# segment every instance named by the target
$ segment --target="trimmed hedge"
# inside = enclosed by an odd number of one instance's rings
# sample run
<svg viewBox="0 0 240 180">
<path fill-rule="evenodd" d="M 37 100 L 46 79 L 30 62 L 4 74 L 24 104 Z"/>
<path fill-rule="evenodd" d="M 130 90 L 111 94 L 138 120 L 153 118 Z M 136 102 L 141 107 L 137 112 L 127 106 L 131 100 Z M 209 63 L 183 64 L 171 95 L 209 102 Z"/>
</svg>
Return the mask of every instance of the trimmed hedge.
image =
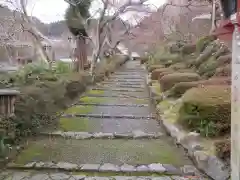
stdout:
<svg viewBox="0 0 240 180">
<path fill-rule="evenodd" d="M 215 153 L 217 156 L 218 157 L 226 162 L 230 162 L 231 152 L 231 139 L 222 139 L 224 140 L 220 140 L 214 143 L 215 149 Z"/>
<path fill-rule="evenodd" d="M 174 70 L 185 69 L 186 67 L 187 66 L 183 63 L 174 63 L 176 64 L 172 64 L 169 68 L 172 68 Z"/>
<path fill-rule="evenodd" d="M 194 73 L 172 73 L 174 74 L 169 74 L 164 76 L 159 80 L 161 88 L 161 89 L 163 92 L 172 88 L 176 83 L 183 82 L 189 82 L 193 81 L 200 80 L 200 76 L 198 74 Z"/>
<path fill-rule="evenodd" d="M 217 60 L 218 66 L 223 66 L 227 64 L 231 64 L 232 58 L 232 54 L 226 54 L 228 55 L 220 56 Z"/>
<path fill-rule="evenodd" d="M 222 136 L 230 133 L 231 111 L 231 100 L 230 93 L 231 95 L 231 90 L 230 86 L 225 86 L 214 85 L 208 86 L 203 87 L 193 88 L 189 90 L 183 95 L 182 100 L 182 104 L 179 110 L 179 114 L 178 121 L 180 123 L 191 131 L 198 131 L 201 135 L 206 136 L 212 137 L 217 136 Z"/>
<path fill-rule="evenodd" d="M 184 45 L 181 49 L 182 50 L 180 50 L 182 55 L 186 55 L 194 53 L 196 50 L 196 44 L 188 44 Z"/>
<path fill-rule="evenodd" d="M 232 67 L 231 69 L 231 64 L 227 64 L 226 66 L 220 67 L 216 69 L 214 76 L 231 76 L 232 70 L 231 71 Z"/>
<path fill-rule="evenodd" d="M 166 68 L 162 65 L 157 64 L 155 65 L 151 65 L 148 67 L 148 71 L 151 72 L 155 70 L 156 69 Z"/>
<path fill-rule="evenodd" d="M 196 87 L 200 84 L 199 83 L 198 81 L 193 81 L 195 82 L 180 82 L 176 84 L 169 90 L 169 95 L 167 96 L 172 97 L 176 97 L 176 98 L 180 97 L 189 89 L 194 88 L 192 87 Z"/>
<path fill-rule="evenodd" d="M 210 77 L 214 75 L 217 67 L 218 65 L 216 60 L 214 56 L 213 56 L 206 61 L 201 64 L 198 69 L 198 72 L 201 76 Z"/>
<path fill-rule="evenodd" d="M 159 75 L 164 72 L 166 72 L 173 71 L 171 69 L 167 68 L 159 68 L 161 69 L 156 69 L 152 71 L 151 75 L 151 79 L 154 80 L 158 80 L 159 79 Z"/>
</svg>

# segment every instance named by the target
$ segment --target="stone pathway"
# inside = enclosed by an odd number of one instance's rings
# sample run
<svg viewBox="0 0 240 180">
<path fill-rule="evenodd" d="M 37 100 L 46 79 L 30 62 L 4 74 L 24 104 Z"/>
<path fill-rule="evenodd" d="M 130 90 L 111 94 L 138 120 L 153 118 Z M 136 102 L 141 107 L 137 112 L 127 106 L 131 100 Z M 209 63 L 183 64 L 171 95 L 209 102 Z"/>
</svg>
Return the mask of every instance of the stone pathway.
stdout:
<svg viewBox="0 0 240 180">
<path fill-rule="evenodd" d="M 5 180 L 67 180 L 127 180 L 178 180 L 203 179 L 199 172 L 195 169 L 191 162 L 185 155 L 182 149 L 175 146 L 171 139 L 167 136 L 162 128 L 157 121 L 149 103 L 147 89 L 145 85 L 145 79 L 146 73 L 138 61 L 130 61 L 108 79 L 101 83 L 81 97 L 78 103 L 66 110 L 60 120 L 60 124 L 58 130 L 54 132 L 43 132 L 40 139 L 30 143 L 28 147 L 20 153 L 18 157 L 11 163 L 8 164 L 7 170 L 0 174 L 0 179 Z"/>
</svg>

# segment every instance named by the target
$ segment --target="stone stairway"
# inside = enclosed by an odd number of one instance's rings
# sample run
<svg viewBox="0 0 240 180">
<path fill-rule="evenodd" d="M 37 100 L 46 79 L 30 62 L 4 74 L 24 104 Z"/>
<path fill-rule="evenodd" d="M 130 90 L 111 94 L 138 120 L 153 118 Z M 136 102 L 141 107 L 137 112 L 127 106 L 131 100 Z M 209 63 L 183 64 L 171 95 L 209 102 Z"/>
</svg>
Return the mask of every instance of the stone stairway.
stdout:
<svg viewBox="0 0 240 180">
<path fill-rule="evenodd" d="M 149 102 L 148 92 L 145 82 L 146 71 L 140 66 L 139 61 L 126 62 L 126 64 L 108 79 L 87 92 L 80 99 L 77 103 L 64 112 L 60 120 L 60 124 L 56 131 L 52 132 L 43 132 L 41 137 L 37 140 L 29 143 L 26 149 L 22 151 L 19 155 L 13 162 L 8 164 L 7 168 L 4 172 L 0 174 L 0 180 L 97 180 L 165 180 L 177 180 L 204 179 L 201 175 L 194 167 L 191 162 L 186 156 L 182 149 L 178 148 L 166 134 L 155 118 L 153 111 Z"/>
</svg>

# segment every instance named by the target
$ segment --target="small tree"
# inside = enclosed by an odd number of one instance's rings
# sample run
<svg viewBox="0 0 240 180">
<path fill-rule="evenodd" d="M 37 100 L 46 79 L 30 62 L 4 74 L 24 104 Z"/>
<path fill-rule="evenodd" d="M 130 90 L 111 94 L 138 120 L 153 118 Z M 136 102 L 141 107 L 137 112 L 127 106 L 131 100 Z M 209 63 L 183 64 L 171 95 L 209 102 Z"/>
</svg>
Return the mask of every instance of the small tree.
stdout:
<svg viewBox="0 0 240 180">
<path fill-rule="evenodd" d="M 82 0 L 81 2 L 77 0 L 71 0 L 73 1 L 69 1 L 69 6 L 67 10 L 66 11 L 65 17 L 67 25 L 71 33 L 75 36 L 76 40 L 76 43 L 77 47 L 75 53 L 74 51 L 76 58 L 77 56 L 77 63 L 76 61 L 78 71 L 84 68 L 84 66 L 87 62 L 86 43 L 86 39 L 88 36 L 84 26 L 85 21 L 90 17 L 89 10 L 89 8 L 91 4 L 91 0 Z"/>
<path fill-rule="evenodd" d="M 91 17 L 87 19 L 82 15 L 80 10 L 77 17 L 83 27 L 85 28 L 87 37 L 91 43 L 93 51 L 92 53 L 90 74 L 94 76 L 95 69 L 97 60 L 102 58 L 101 55 L 105 45 L 108 45 L 110 49 L 114 49 L 122 40 L 124 36 L 117 36 L 119 37 L 114 36 L 116 40 L 112 41 L 113 36 L 116 32 L 113 33 L 111 29 L 111 24 L 115 21 L 119 19 L 124 15 L 129 12 L 137 12 L 145 14 L 150 11 L 149 6 L 145 5 L 148 0 L 120 0 L 122 1 L 114 0 L 101 0 L 101 7 L 92 14 L 94 18 L 97 13 L 99 16 L 98 18 L 94 19 Z M 72 5 L 76 7 L 80 4 L 83 4 L 84 0 L 78 0 L 77 2 L 74 0 L 64 0 Z M 129 29 L 129 27 L 125 27 L 126 31 L 122 33 L 124 35 Z M 90 24 L 89 21 L 93 21 Z M 85 34 L 80 34 L 83 36 Z"/>
</svg>

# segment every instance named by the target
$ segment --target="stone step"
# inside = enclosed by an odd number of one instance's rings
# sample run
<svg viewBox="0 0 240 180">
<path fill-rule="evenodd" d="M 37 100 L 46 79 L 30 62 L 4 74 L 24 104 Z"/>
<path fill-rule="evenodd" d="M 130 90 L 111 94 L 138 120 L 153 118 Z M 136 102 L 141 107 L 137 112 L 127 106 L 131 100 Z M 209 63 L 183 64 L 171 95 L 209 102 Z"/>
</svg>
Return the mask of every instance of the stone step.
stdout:
<svg viewBox="0 0 240 180">
<path fill-rule="evenodd" d="M 199 176 L 200 173 L 197 170 L 194 166 L 187 165 L 179 168 L 172 165 L 166 164 L 157 163 L 147 164 L 137 165 L 123 164 L 119 165 L 110 163 L 92 164 L 77 164 L 68 162 L 40 161 L 33 161 L 26 164 L 21 164 L 9 163 L 7 166 L 8 169 L 27 170 L 48 170 L 52 171 L 55 170 L 71 172 L 80 172 L 85 173 L 83 172 L 102 173 L 129 173 L 127 174 L 136 173 L 134 174 L 141 173 L 155 173 L 163 175 L 178 175 L 185 176 L 183 175 L 194 176 Z M 187 173 L 185 169 L 189 169 Z M 190 172 L 189 170 L 190 168 L 191 170 Z"/>
<path fill-rule="evenodd" d="M 100 84 L 102 85 L 96 86 L 98 87 L 109 88 L 107 87 L 112 88 L 121 88 L 130 89 L 128 88 L 132 89 L 130 88 L 135 89 L 144 89 L 146 88 L 145 85 L 141 84 L 143 85 L 139 84 L 135 85 L 130 84 L 126 84 L 112 83 L 107 83 L 109 84 L 105 83 Z"/>
<path fill-rule="evenodd" d="M 93 97 L 92 93 L 91 96 L 92 97 L 85 96 L 81 97 L 79 103 L 87 103 L 110 104 L 122 104 L 135 105 L 135 104 L 139 105 L 146 104 L 144 105 L 149 104 L 149 99 L 139 98 L 132 98 L 128 96 L 126 97 L 114 96 L 116 97 Z"/>
<path fill-rule="evenodd" d="M 109 133 L 122 134 L 126 134 L 130 135 L 134 131 L 138 131 L 147 132 L 150 134 L 162 132 L 165 133 L 165 132 L 159 124 L 159 122 L 153 119 L 134 119 L 112 118 L 85 118 L 74 117 L 66 118 L 62 117 L 59 119 L 60 123 L 58 130 L 64 131 L 87 132 L 95 133 L 98 132 Z"/>
<path fill-rule="evenodd" d="M 113 91 L 128 92 L 146 92 L 144 90 L 140 90 L 127 88 L 113 88 L 115 89 L 111 88 L 98 87 L 96 88 L 92 88 L 92 90 L 108 91 Z"/>
<path fill-rule="evenodd" d="M 144 175 L 137 175 L 137 173 L 116 173 L 112 173 L 107 176 L 106 173 L 80 173 L 58 172 L 51 172 L 35 171 L 35 172 L 24 170 L 26 171 L 13 171 L 9 170 L 4 172 L 0 173 L 0 179 L 3 180 L 194 180 L 208 180 L 198 176 L 192 177 L 194 176 L 189 177 L 185 176 L 179 176 L 163 175 L 159 175 L 155 173 L 151 173 Z"/>
<path fill-rule="evenodd" d="M 139 117 L 146 118 L 153 117 L 150 110 L 151 110 L 151 107 L 149 106 L 145 106 L 139 107 L 135 106 L 91 106 L 75 105 L 70 107 L 63 113 L 68 114 L 74 114 L 72 115 L 78 114 L 97 115 L 98 115 L 101 117 L 120 117 L 124 118 L 131 117 Z"/>
<path fill-rule="evenodd" d="M 117 118 L 121 119 L 119 118 L 126 119 L 153 119 L 156 117 L 152 115 L 147 116 L 143 116 L 131 115 L 113 115 L 107 114 L 101 113 L 103 114 L 63 114 L 62 117 L 70 118 L 71 117 L 79 117 L 94 118 Z"/>
<path fill-rule="evenodd" d="M 145 80 L 145 77 L 136 77 L 129 75 L 130 76 L 125 76 L 115 75 L 111 75 L 109 79 L 125 79 L 138 80 Z"/>
<path fill-rule="evenodd" d="M 164 134 L 159 132 L 151 133 L 148 132 L 148 133 L 141 131 L 135 131 L 128 133 L 109 133 L 97 132 L 93 133 L 89 132 L 69 132 L 58 131 L 54 132 L 42 132 L 41 135 L 46 136 L 62 137 L 64 138 L 81 140 L 88 139 L 159 139 L 163 137 L 164 135 Z"/>
<path fill-rule="evenodd" d="M 89 97 L 96 97 L 111 98 L 128 98 L 143 99 L 148 100 L 149 98 L 148 96 L 144 96 L 125 94 L 112 94 L 114 93 L 109 94 L 105 92 L 105 94 L 90 94 L 86 93 L 85 96 L 86 98 L 86 96 Z"/>
<path fill-rule="evenodd" d="M 18 153 L 17 157 L 7 166 L 14 168 L 24 166 L 27 164 L 34 162 L 66 162 L 79 165 L 86 164 L 99 164 L 99 165 L 111 163 L 120 166 L 123 164 L 129 164 L 136 167 L 140 165 L 155 164 L 155 163 L 164 164 L 170 164 L 175 167 L 179 168 L 185 165 L 191 166 L 192 162 L 187 157 L 181 154 L 185 151 L 181 148 L 175 146 L 170 137 L 166 136 L 158 139 L 84 139 L 80 140 L 71 138 L 65 138 L 54 136 L 42 136 L 33 141 L 28 141 L 28 145 Z"/>
<path fill-rule="evenodd" d="M 111 106 L 109 107 L 113 106 L 128 107 L 149 107 L 149 105 L 147 104 L 112 104 L 98 103 L 83 103 L 79 102 L 75 105 L 90 106 Z"/>
<path fill-rule="evenodd" d="M 103 81 L 106 82 L 116 82 L 131 83 L 144 83 L 145 81 L 146 80 L 132 79 L 133 80 L 125 79 L 120 79 L 116 78 L 112 79 L 114 78 L 108 78 L 110 79 Z"/>
</svg>

